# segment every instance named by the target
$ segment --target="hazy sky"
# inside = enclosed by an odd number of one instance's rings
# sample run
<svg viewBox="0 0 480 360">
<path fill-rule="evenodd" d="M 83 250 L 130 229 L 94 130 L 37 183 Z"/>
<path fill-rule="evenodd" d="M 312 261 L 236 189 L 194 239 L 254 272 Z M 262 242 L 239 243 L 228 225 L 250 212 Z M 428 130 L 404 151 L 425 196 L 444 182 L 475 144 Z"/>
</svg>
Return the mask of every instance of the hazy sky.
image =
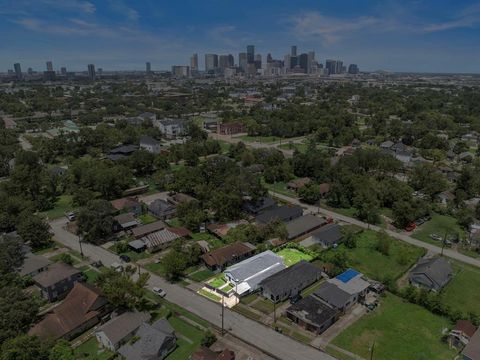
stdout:
<svg viewBox="0 0 480 360">
<path fill-rule="evenodd" d="M 255 0 L 185 0 L 181 1 L 153 0 L 0 0 L 0 72 L 13 68 L 13 62 L 20 62 L 24 71 L 29 67 L 44 71 L 46 60 L 52 60 L 56 70 L 65 65 L 72 70 L 84 70 L 89 62 L 105 69 L 145 69 L 145 61 L 150 61 L 153 70 L 170 69 L 171 64 L 188 65 L 191 53 L 198 52 L 201 68 L 205 53 L 232 53 L 238 63 L 238 53 L 244 51 L 247 44 L 253 44 L 264 58 L 269 51 L 276 58 L 282 59 L 293 44 L 297 44 L 299 53 L 315 50 L 317 60 L 324 62 L 326 58 L 340 58 L 347 64 L 356 62 L 363 70 L 375 70 L 445 72 L 480 72 L 480 1 L 460 0 L 373 1 L 363 0 Z"/>
</svg>

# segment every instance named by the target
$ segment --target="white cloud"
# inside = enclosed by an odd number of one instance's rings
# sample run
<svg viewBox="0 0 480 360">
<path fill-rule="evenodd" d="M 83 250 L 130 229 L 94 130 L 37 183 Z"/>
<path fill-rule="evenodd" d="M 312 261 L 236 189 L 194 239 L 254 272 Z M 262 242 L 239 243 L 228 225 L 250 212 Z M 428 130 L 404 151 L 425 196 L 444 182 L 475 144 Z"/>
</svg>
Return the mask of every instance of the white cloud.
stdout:
<svg viewBox="0 0 480 360">
<path fill-rule="evenodd" d="M 71 10 L 77 10 L 87 14 L 92 14 L 96 12 L 96 8 L 94 4 L 88 1 L 74 0 L 62 0 L 58 1 L 50 0 L 41 0 L 40 2 L 49 6 Z"/>
<path fill-rule="evenodd" d="M 123 16 L 127 19 L 134 22 L 139 20 L 140 16 L 140 14 L 134 9 L 130 7 L 123 2 L 119 0 L 110 0 L 109 3 L 111 9 L 115 12 Z"/>
</svg>

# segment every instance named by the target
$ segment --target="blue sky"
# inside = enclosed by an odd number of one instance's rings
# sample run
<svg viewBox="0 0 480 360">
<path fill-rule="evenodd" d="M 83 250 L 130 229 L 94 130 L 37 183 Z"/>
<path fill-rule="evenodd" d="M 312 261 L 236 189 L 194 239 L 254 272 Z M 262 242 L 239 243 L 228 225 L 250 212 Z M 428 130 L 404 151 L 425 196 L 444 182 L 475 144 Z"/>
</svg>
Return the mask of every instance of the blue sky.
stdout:
<svg viewBox="0 0 480 360">
<path fill-rule="evenodd" d="M 72 70 L 84 70 L 89 62 L 105 69 L 144 69 L 146 61 L 150 61 L 154 70 L 169 69 L 172 64 L 188 65 L 190 54 L 197 51 L 202 67 L 205 53 L 233 53 L 237 62 L 238 52 L 245 51 L 246 44 L 253 44 L 264 57 L 270 51 L 275 58 L 283 59 L 292 44 L 297 44 L 299 52 L 315 51 L 317 59 L 323 62 L 327 58 L 340 58 L 346 63 L 357 63 L 361 69 L 374 70 L 445 72 L 469 72 L 480 73 L 480 0 L 386 0 L 382 1 L 356 0 L 327 1 L 321 0 L 156 0 L 0 0 L 0 72 L 12 68 L 14 62 L 20 62 L 24 71 L 29 67 L 44 71 L 46 60 L 52 60 L 56 69 L 63 65 Z"/>
</svg>

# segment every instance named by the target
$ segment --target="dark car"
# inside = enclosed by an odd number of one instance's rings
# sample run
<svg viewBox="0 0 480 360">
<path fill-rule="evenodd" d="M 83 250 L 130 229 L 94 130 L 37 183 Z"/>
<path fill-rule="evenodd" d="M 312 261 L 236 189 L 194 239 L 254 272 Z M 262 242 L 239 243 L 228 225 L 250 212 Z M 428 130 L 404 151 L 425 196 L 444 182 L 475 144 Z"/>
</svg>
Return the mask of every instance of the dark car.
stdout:
<svg viewBox="0 0 480 360">
<path fill-rule="evenodd" d="M 122 254 L 124 255 L 120 255 L 119 257 L 122 261 L 127 263 L 131 261 L 131 259 L 128 255 Z"/>
<path fill-rule="evenodd" d="M 99 268 L 103 266 L 103 263 L 100 261 L 95 261 L 90 264 L 96 268 Z"/>
<path fill-rule="evenodd" d="M 298 295 L 293 296 L 290 298 L 290 302 L 291 304 L 295 304 L 296 303 L 302 299 L 302 296 L 300 294 L 296 294 Z"/>
</svg>

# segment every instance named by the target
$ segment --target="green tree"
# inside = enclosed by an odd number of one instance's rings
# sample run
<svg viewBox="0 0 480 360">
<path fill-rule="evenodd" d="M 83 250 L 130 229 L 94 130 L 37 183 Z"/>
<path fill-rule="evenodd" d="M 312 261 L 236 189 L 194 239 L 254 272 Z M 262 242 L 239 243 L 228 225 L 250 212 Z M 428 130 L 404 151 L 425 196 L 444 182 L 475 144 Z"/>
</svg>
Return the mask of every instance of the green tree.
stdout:
<svg viewBox="0 0 480 360">
<path fill-rule="evenodd" d="M 207 218 L 205 211 L 201 209 L 200 205 L 198 201 L 194 200 L 194 201 L 185 202 L 177 206 L 176 213 L 178 217 L 184 226 L 193 231 L 198 231 L 200 226 Z"/>
<path fill-rule="evenodd" d="M 390 245 L 391 241 L 388 235 L 385 231 L 382 230 L 377 233 L 377 237 L 376 250 L 380 252 L 382 254 L 386 256 L 390 255 Z"/>
<path fill-rule="evenodd" d="M 37 337 L 33 337 L 26 335 L 22 335 L 8 340 L 3 343 L 1 350 L 0 360 L 49 360 L 50 346 L 49 342 L 41 340 Z"/>
<path fill-rule="evenodd" d="M 24 260 L 25 255 L 22 242 L 19 238 L 7 235 L 0 235 L 0 274 L 5 274 L 12 273 L 22 265 Z"/>
<path fill-rule="evenodd" d="M 216 341 L 217 339 L 214 333 L 209 330 L 206 331 L 201 341 L 201 345 L 208 348 L 213 345 Z"/>
<path fill-rule="evenodd" d="M 311 183 L 299 189 L 298 193 L 299 197 L 307 203 L 311 204 L 315 204 L 316 202 L 320 200 L 321 196 L 319 184 Z"/>
<path fill-rule="evenodd" d="M 80 209 L 77 216 L 78 232 L 82 236 L 85 241 L 97 244 L 101 243 L 108 239 L 112 235 L 113 229 L 113 209 L 110 203 L 104 200 L 93 200 L 85 207 Z"/>
<path fill-rule="evenodd" d="M 48 223 L 42 218 L 40 216 L 26 213 L 23 213 L 20 217 L 17 227 L 18 233 L 25 243 L 29 244 L 35 249 L 39 249 L 43 248 L 47 246 L 51 243 L 51 239 L 52 235 L 50 232 L 50 227 Z"/>
<path fill-rule="evenodd" d="M 67 340 L 59 340 L 51 349 L 48 360 L 75 360 L 75 356 L 74 355 L 73 350 Z"/>
</svg>

